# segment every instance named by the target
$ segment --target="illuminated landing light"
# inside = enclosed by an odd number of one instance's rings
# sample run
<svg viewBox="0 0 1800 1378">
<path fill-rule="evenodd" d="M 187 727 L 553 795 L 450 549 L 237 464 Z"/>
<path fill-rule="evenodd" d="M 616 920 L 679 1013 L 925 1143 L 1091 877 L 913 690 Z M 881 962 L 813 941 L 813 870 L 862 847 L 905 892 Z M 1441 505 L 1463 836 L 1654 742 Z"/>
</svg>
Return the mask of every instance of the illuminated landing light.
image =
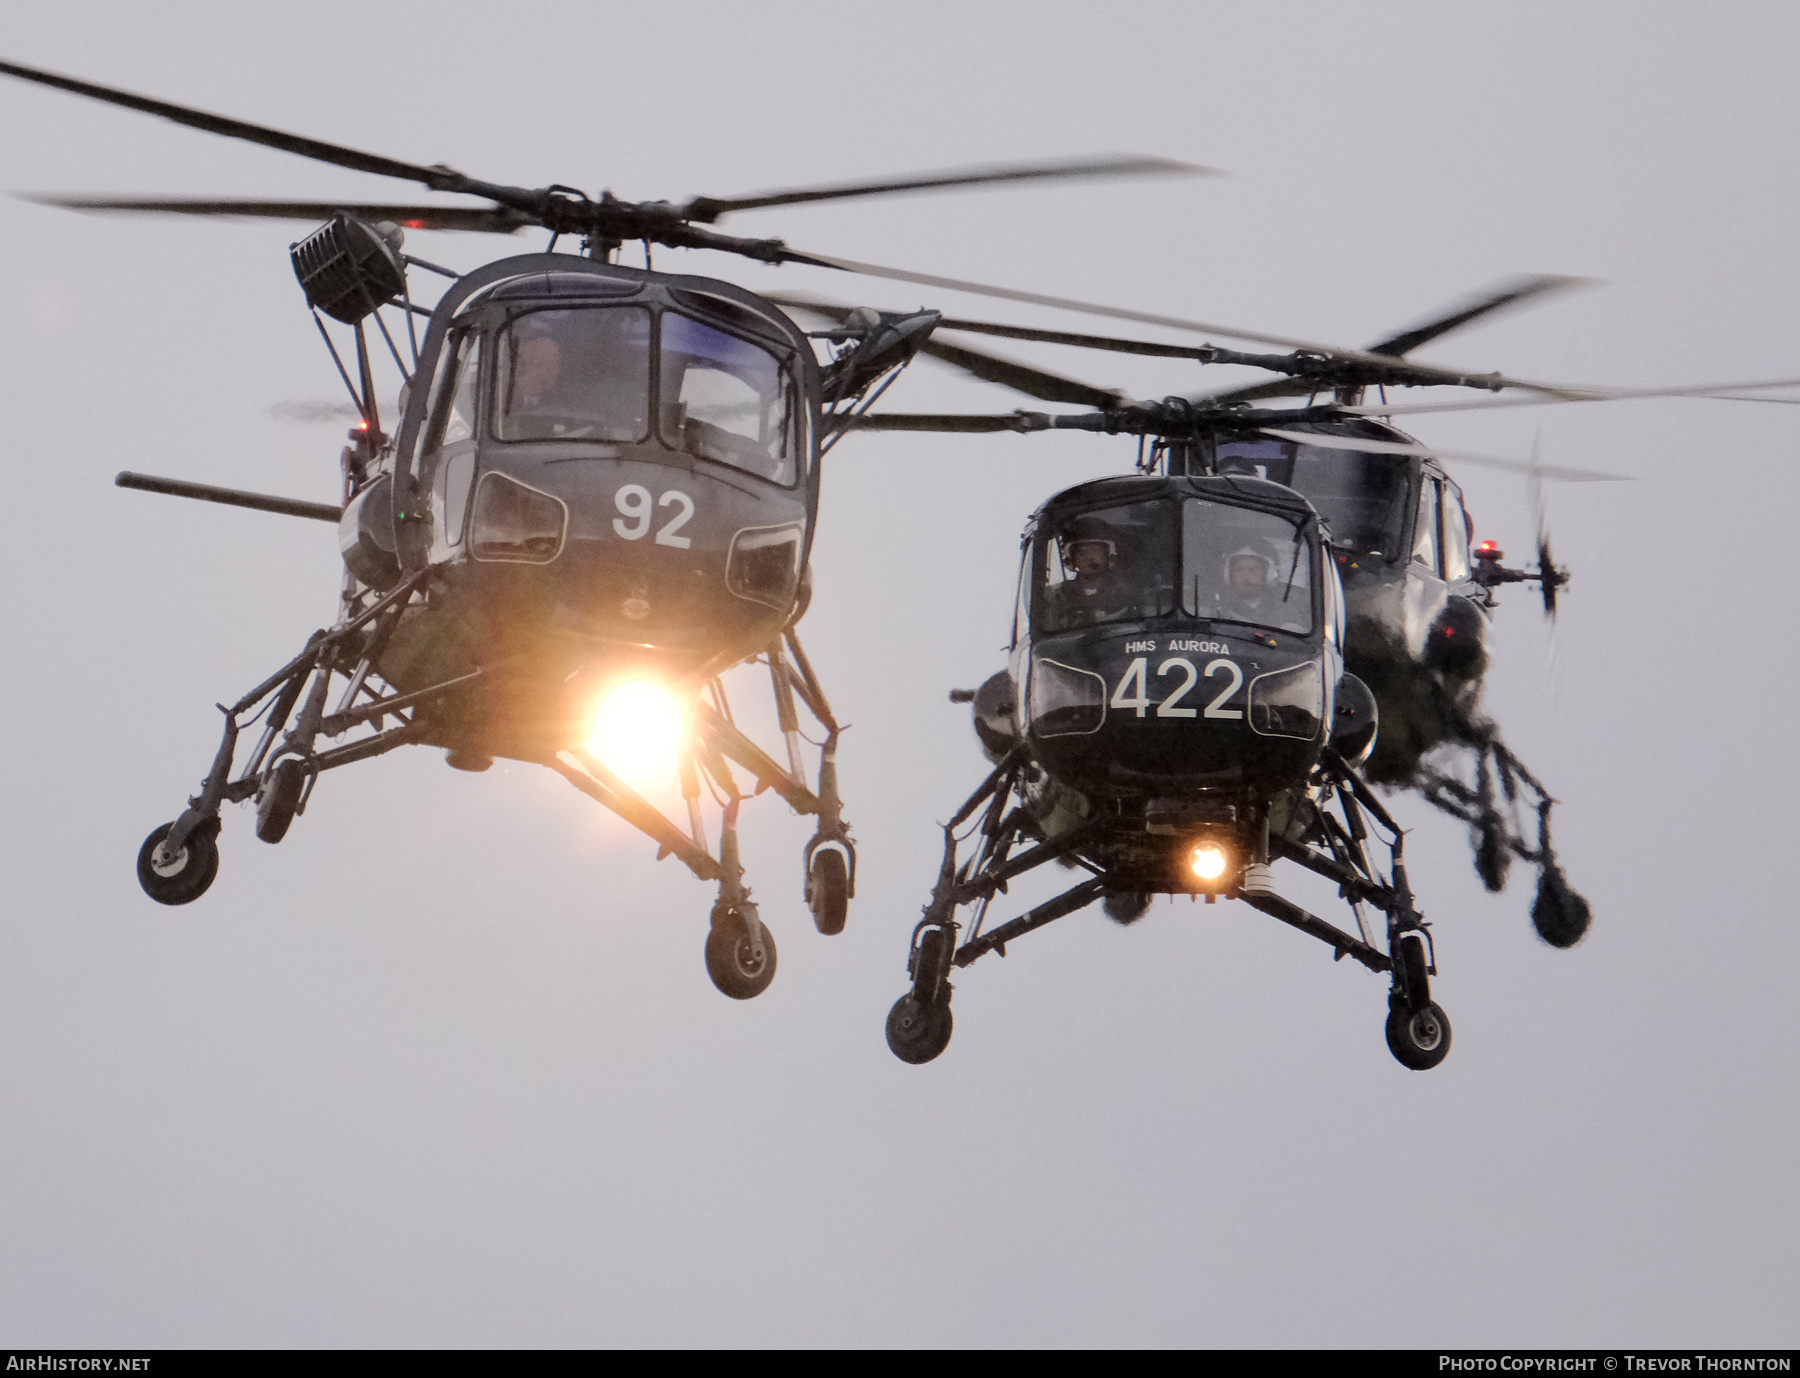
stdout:
<svg viewBox="0 0 1800 1378">
<path fill-rule="evenodd" d="M 587 751 L 629 782 L 642 788 L 668 783 L 676 774 L 686 730 L 685 716 L 681 702 L 660 686 L 644 681 L 629 681 L 611 689 L 596 708 L 590 737 L 584 745 Z"/>
<path fill-rule="evenodd" d="M 1204 843 L 1194 848 L 1190 858 L 1190 866 L 1195 875 L 1203 881 L 1215 881 L 1225 873 L 1228 859 L 1223 849 L 1216 844 Z"/>
</svg>

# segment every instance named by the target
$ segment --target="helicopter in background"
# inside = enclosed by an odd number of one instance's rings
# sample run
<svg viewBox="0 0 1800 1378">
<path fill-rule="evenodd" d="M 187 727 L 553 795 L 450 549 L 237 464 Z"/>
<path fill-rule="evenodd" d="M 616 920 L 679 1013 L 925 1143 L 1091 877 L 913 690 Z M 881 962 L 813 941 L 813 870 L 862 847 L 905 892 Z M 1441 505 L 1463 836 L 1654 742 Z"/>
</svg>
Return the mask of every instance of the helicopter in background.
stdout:
<svg viewBox="0 0 1800 1378">
<path fill-rule="evenodd" d="M 1534 479 L 1603 480 L 1614 475 L 1428 449 L 1360 405 L 1366 386 L 1524 387 L 1549 400 L 1602 400 L 1608 396 L 1723 395 L 1795 382 L 1607 393 L 1411 365 L 1404 352 L 1484 315 L 1571 282 L 1565 278 L 1518 279 L 1360 352 L 1302 348 L 1286 355 L 1259 355 L 944 318 L 920 352 L 1042 400 L 1086 404 L 1087 413 L 982 415 L 867 413 L 857 427 L 913 432 L 1084 431 L 1139 436 L 1138 474 L 1093 481 L 1054 495 L 1027 522 L 1008 668 L 952 700 L 971 702 L 977 736 L 994 770 L 947 823 L 941 872 L 907 954 L 911 987 L 889 1012 L 887 1042 L 903 1062 L 929 1062 L 950 1042 L 950 972 L 1098 899 L 1114 920 L 1134 923 L 1157 893 L 1238 898 L 1389 977 L 1388 1048 L 1407 1068 L 1434 1068 L 1450 1050 L 1450 1021 L 1430 995 L 1437 954 L 1406 877 L 1402 833 L 1370 785 L 1408 786 L 1472 827 L 1478 873 L 1498 891 L 1514 855 L 1539 868 L 1533 925 L 1552 946 L 1573 946 L 1591 923 L 1588 903 L 1569 886 L 1550 842 L 1551 797 L 1478 710 L 1488 659 L 1483 632 L 1501 583 L 1537 582 L 1549 615 L 1567 579 L 1541 530 L 1536 569 L 1508 569 L 1493 543 L 1480 544 L 1444 458 L 1517 469 Z M 943 339 L 951 331 L 1265 368 L 1278 380 L 1208 396 L 1147 402 Z M 1269 863 L 1284 858 L 1335 883 L 1356 918 L 1351 934 L 1280 895 Z M 987 909 L 1015 878 L 1050 861 L 1088 873 L 1064 893 L 990 930 Z M 1302 407 L 1262 410 L 1251 403 L 1292 393 L 1309 396 Z M 1445 770 L 1459 754 L 1473 759 L 1474 785 Z M 830 304 L 785 299 L 793 309 L 842 317 Z M 1534 830 L 1517 822 L 1518 804 L 1536 816 Z M 1384 918 L 1379 944 L 1364 906 Z"/>
<path fill-rule="evenodd" d="M 544 765 L 637 828 L 718 891 L 705 949 L 708 974 L 724 994 L 746 1000 L 766 989 L 776 969 L 776 946 L 744 884 L 736 831 L 744 781 L 818 820 L 802 858 L 806 900 L 821 933 L 841 933 L 855 887 L 856 857 L 837 787 L 838 724 L 795 630 L 807 607 L 823 455 L 906 365 L 936 324 L 937 312 L 865 313 L 819 346 L 766 298 L 718 279 L 653 271 L 650 245 L 717 250 L 762 261 L 836 264 L 767 240 L 729 237 L 706 227 L 729 211 L 938 187 L 1200 169 L 1159 159 L 1123 157 L 980 169 L 675 205 L 483 182 L 4 62 L 0 72 L 324 162 L 486 198 L 487 207 L 45 196 L 45 203 L 84 210 L 326 220 L 291 249 L 292 267 L 360 419 L 343 454 L 339 507 L 127 472 L 118 485 L 336 523 L 345 570 L 337 621 L 228 708 L 213 764 L 183 813 L 144 839 L 136 874 L 150 898 L 173 906 L 197 900 L 217 877 L 222 805 L 255 801 L 257 837 L 276 844 L 306 808 L 322 774 L 412 744 L 441 747 L 451 767 L 480 772 L 500 756 Z M 550 252 L 507 257 L 462 275 L 405 254 L 404 227 L 509 233 L 529 226 L 551 231 Z M 765 666 L 786 750 L 782 760 L 737 727 L 721 676 L 745 664 Z M 660 741 L 686 807 L 685 825 L 668 819 L 617 761 L 644 751 Z M 401 379 L 394 432 L 384 430 L 376 372 L 383 350 Z M 808 780 L 798 709 L 804 708 L 824 732 L 816 775 Z M 434 306 L 415 301 L 416 271 L 450 279 Z M 702 804 L 709 792 L 720 808 L 718 851 L 709 851 Z M 645 242 L 644 270 L 612 261 L 624 241 Z M 553 252 L 561 236 L 580 239 L 580 254 Z M 351 337 L 341 350 L 326 320 Z"/>
</svg>

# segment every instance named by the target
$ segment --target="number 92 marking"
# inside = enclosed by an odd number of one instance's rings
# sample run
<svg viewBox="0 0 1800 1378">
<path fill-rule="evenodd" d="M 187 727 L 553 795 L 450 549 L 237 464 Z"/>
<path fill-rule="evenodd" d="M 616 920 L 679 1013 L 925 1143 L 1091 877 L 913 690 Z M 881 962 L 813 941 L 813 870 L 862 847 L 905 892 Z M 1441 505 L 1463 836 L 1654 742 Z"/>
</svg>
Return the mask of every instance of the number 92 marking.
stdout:
<svg viewBox="0 0 1800 1378">
<path fill-rule="evenodd" d="M 1172 657 L 1163 661 L 1155 673 L 1159 678 L 1178 672 L 1185 676 L 1177 687 L 1156 706 L 1155 717 L 1164 718 L 1242 719 L 1243 711 L 1222 706 L 1243 686 L 1243 671 L 1232 661 L 1222 658 L 1212 660 L 1200 671 L 1186 658 Z M 1131 709 L 1142 719 L 1151 705 L 1147 690 L 1148 667 L 1146 658 L 1140 657 L 1131 661 L 1109 702 L 1115 709 Z M 1222 675 L 1227 679 L 1224 685 L 1203 710 L 1178 706 L 1203 677 L 1212 681 Z"/>
<path fill-rule="evenodd" d="M 616 534 L 626 540 L 639 540 L 650 530 L 653 514 L 652 495 L 646 487 L 630 483 L 620 488 L 615 495 L 615 505 L 627 520 L 615 518 L 612 524 Z M 675 534 L 694 516 L 695 507 L 691 497 L 678 490 L 670 490 L 657 499 L 654 506 L 663 507 L 676 505 L 678 510 L 673 519 L 656 532 L 654 543 L 683 549 L 691 548 L 691 538 Z"/>
</svg>

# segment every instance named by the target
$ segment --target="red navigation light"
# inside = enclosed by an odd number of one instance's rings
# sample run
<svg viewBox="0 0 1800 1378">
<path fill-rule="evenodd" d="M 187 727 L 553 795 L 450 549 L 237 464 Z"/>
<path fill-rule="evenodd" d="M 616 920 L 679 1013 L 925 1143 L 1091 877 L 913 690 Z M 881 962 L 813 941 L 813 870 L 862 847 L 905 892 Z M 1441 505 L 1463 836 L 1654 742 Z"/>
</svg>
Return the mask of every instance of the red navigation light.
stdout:
<svg viewBox="0 0 1800 1378">
<path fill-rule="evenodd" d="M 1480 542 L 1473 552 L 1475 559 L 1483 561 L 1500 561 L 1504 559 L 1504 554 L 1493 540 Z"/>
</svg>

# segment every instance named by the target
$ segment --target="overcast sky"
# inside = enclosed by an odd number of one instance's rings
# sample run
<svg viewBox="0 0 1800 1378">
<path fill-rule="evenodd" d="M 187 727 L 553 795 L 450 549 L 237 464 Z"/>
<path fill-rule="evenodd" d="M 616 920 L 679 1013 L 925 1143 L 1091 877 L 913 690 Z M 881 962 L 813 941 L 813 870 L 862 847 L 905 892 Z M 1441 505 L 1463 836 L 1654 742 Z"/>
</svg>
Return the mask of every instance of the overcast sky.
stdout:
<svg viewBox="0 0 1800 1378">
<path fill-rule="evenodd" d="M 1551 494 L 1557 555 L 1572 567 L 1555 662 L 1530 590 L 1503 598 L 1487 705 L 1559 799 L 1557 842 L 1596 919 L 1583 946 L 1553 952 L 1531 933 L 1529 873 L 1490 897 L 1472 873 L 1462 827 L 1401 796 L 1412 879 L 1436 934 L 1455 1051 L 1432 1073 L 1405 1072 L 1383 1046 L 1383 981 L 1241 905 L 1159 904 L 1129 932 L 1084 912 L 958 977 L 954 1044 L 931 1066 L 900 1065 L 881 1038 L 946 817 L 985 772 L 964 711 L 944 697 L 999 668 L 1022 520 L 1061 486 L 1130 468 L 1131 442 L 1102 436 L 853 437 L 830 456 L 806 643 L 848 731 L 840 754 L 862 875 L 845 936 L 813 933 L 797 883 L 809 825 L 769 798 L 746 810 L 747 877 L 781 946 L 774 987 L 744 1005 L 715 993 L 700 962 L 711 893 L 549 772 L 517 764 L 464 776 L 421 748 L 329 777 L 279 850 L 255 841 L 249 810 L 227 810 L 219 882 L 190 908 L 156 907 L 132 876 L 138 842 L 195 788 L 217 742 L 218 712 L 332 617 L 340 568 L 328 527 L 113 489 L 125 467 L 323 500 L 334 496 L 339 429 L 270 415 L 338 387 L 286 261 L 300 225 L 93 218 L 0 200 L 0 410 L 9 483 L 3 813 L 14 877 L 0 927 L 0 1345 L 1793 1345 L 1799 1289 L 1792 895 L 1794 408 L 1676 401 L 1420 418 L 1427 442 L 1564 462 L 1638 477 Z M 1605 284 L 1445 339 L 1419 357 L 1462 367 L 1620 386 L 1800 375 L 1795 9 L 1790 5 L 700 5 L 74 4 L 9 12 L 2 56 L 489 180 L 679 199 L 1011 158 L 1138 150 L 1225 168 L 1231 178 L 957 193 L 742 214 L 724 228 L 862 259 L 1356 346 L 1514 271 L 1589 274 Z M 46 191 L 388 198 L 406 188 L 11 81 L 0 85 L 0 188 Z M 657 265 L 894 308 L 932 306 L 1084 330 L 1091 321 L 830 274 L 663 252 Z M 1481 536 L 1523 555 L 1533 528 L 1522 483 L 1456 465 Z M 1191 367 L 1019 348 L 1047 365 L 1146 397 L 1197 386 Z M 887 395 L 895 408 L 1011 409 L 1020 399 L 922 363 Z M 413 252 L 463 269 L 544 244 L 530 236 L 415 235 Z M 1019 912 L 1058 879 L 1014 887 Z"/>
</svg>

